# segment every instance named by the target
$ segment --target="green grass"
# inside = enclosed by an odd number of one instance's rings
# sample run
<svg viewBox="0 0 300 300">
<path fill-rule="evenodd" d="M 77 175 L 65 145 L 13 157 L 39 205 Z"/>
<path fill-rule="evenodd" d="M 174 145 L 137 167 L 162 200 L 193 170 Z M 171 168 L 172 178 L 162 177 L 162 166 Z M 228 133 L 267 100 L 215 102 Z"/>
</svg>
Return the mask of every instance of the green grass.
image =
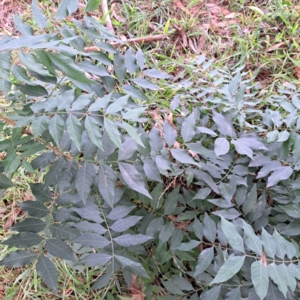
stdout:
<svg viewBox="0 0 300 300">
<path fill-rule="evenodd" d="M 124 34 L 127 38 L 166 33 L 170 36 L 168 40 L 142 46 L 146 53 L 149 67 L 158 68 L 181 78 L 186 78 L 196 82 L 205 75 L 191 62 L 202 54 L 213 60 L 214 65 L 221 68 L 230 68 L 234 66 L 244 65 L 250 76 L 263 86 L 262 96 L 275 92 L 275 84 L 281 84 L 287 81 L 299 86 L 299 79 L 295 77 L 295 66 L 290 57 L 296 60 L 300 58 L 299 46 L 300 42 L 298 25 L 300 20 L 300 6 L 298 0 L 288 1 L 275 0 L 263 1 L 259 4 L 255 1 L 229 1 L 229 6 L 223 7 L 235 14 L 230 25 L 224 27 L 206 28 L 212 18 L 206 5 L 202 5 L 193 17 L 188 12 L 202 3 L 202 1 L 181 1 L 184 5 L 188 3 L 185 11 L 175 6 L 171 0 L 151 0 L 143 1 L 131 0 L 114 5 L 114 14 L 122 18 L 123 22 L 112 17 L 115 28 L 118 35 Z M 117 299 L 118 295 L 127 296 L 129 291 L 125 288 L 118 289 L 113 281 L 107 288 L 96 292 L 90 291 L 91 281 L 101 274 L 101 270 L 92 269 L 75 270 L 64 262 L 55 260 L 59 273 L 64 275 L 59 277 L 60 296 L 57 297 L 49 291 L 41 281 L 34 268 L 21 268 L 12 270 L 0 267 L 0 284 L 3 288 L 0 292 L 0 298 L 11 299 Z M 2 215 L 0 221 L 0 240 L 9 237 L 10 232 L 4 232 L 3 227 L 8 217 L 16 208 L 16 202 L 23 200 L 29 189 L 29 183 L 41 181 L 43 175 L 36 173 L 30 174 L 21 169 L 13 181 L 18 182 L 18 187 L 10 189 L 3 197 L 0 202 L 0 211 Z M 158 103 L 162 107 L 168 106 L 176 91 L 166 87 L 163 82 L 157 82 L 162 86 L 160 90 L 151 95 L 154 103 Z M 42 3 L 49 21 L 45 32 L 52 32 L 60 22 L 56 21 L 54 13 L 55 7 L 52 1 L 43 0 Z M 40 32 L 30 15 L 30 7 L 25 5 L 22 18 L 37 31 Z M 0 244 L 0 253 L 1 257 L 14 250 Z M 216 25 L 226 21 L 226 17 L 221 14 L 215 18 Z M 22 214 L 17 217 L 17 222 L 24 218 Z M 188 39 L 185 47 L 183 36 Z M 195 52 L 189 42 L 196 48 Z M 178 27 L 183 31 L 181 36 Z M 101 18 L 100 13 L 95 16 Z M 67 24 L 72 24 L 70 19 Z"/>
</svg>

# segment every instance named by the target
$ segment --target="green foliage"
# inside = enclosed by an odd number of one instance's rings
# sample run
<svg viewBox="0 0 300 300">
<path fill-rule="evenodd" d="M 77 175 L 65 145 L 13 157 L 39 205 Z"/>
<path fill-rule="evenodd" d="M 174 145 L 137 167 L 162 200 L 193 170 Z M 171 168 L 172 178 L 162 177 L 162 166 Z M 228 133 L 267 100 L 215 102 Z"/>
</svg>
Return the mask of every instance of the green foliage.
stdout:
<svg viewBox="0 0 300 300">
<path fill-rule="evenodd" d="M 36 200 L 18 204 L 30 217 L 11 228 L 18 233 L 2 243 L 27 250 L 17 250 L 4 257 L 0 264 L 10 267 L 19 267 L 34 263 L 39 276 L 54 293 L 58 294 L 58 272 L 53 261 L 58 258 L 66 261 L 74 269 L 83 265 L 100 269 L 101 275 L 93 284 L 92 289 L 102 289 L 111 281 L 119 282 L 121 273 L 126 284 L 130 286 L 132 275 L 141 277 L 147 299 L 154 299 L 162 288 L 172 296 L 179 295 L 186 299 L 268 299 L 283 298 L 293 299 L 299 274 L 299 168 L 300 164 L 298 126 L 299 93 L 291 85 L 279 90 L 279 95 L 268 97 L 266 106 L 260 107 L 259 89 L 239 69 L 231 72 L 213 69 L 210 62 L 201 57 L 194 62 L 195 69 L 204 74 L 200 82 L 193 83 L 183 80 L 167 84 L 178 91 L 169 107 L 154 111 L 147 105 L 152 91 L 159 87 L 149 79 L 170 80 L 171 76 L 155 69 L 145 69 L 145 59 L 140 49 L 136 54 L 131 48 L 115 50 L 106 41 L 118 40 L 93 18 L 86 16 L 84 24 L 74 21 L 74 25 L 82 33 L 78 36 L 65 25 L 60 34 L 27 35 L 32 31 L 16 16 L 16 24 L 26 36 L 17 39 L 3 38 L 0 43 L 0 88 L 16 113 L 6 116 L 14 125 L 10 136 L 0 142 L 1 151 L 6 151 L 6 158 L 1 162 L 0 188 L 4 190 L 13 186 L 13 175 L 21 165 L 45 173 L 44 182 L 30 185 Z M 63 18 L 75 9 L 75 1 L 61 1 L 57 18 Z M 88 38 L 101 49 L 95 53 L 84 52 L 84 42 Z M 46 22 L 35 3 L 33 9 L 37 24 L 43 28 Z M 18 50 L 19 64 L 13 65 L 11 58 L 11 50 Z M 98 5 L 96 1 L 88 1 L 89 10 Z"/>
</svg>

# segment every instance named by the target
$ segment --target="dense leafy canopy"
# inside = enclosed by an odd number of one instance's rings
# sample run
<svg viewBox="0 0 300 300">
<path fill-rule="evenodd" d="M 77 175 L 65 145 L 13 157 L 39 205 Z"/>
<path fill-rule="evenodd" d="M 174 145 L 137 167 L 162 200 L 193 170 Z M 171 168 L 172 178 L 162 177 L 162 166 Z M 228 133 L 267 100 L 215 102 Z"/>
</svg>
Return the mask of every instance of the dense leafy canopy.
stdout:
<svg viewBox="0 0 300 300">
<path fill-rule="evenodd" d="M 18 183 L 10 180 L 21 166 L 29 173 L 47 170 L 44 183 L 32 184 L 31 188 L 36 200 L 18 204 L 29 217 L 12 228 L 17 233 L 2 243 L 20 248 L 3 258 L 0 264 L 10 267 L 18 267 L 34 263 L 43 281 L 54 293 L 58 293 L 58 276 L 53 257 L 65 260 L 72 266 L 81 265 L 100 268 L 106 272 L 94 282 L 93 289 L 103 288 L 111 280 L 118 280 L 117 273 L 121 270 L 129 286 L 132 274 L 142 277 L 147 299 L 166 299 L 156 295 L 157 287 L 166 289 L 173 300 L 179 295 L 186 299 L 295 299 L 296 280 L 300 280 L 299 249 L 299 209 L 300 121 L 297 112 L 300 107 L 300 95 L 292 84 L 278 89 L 278 95 L 268 97 L 265 107 L 259 107 L 261 101 L 259 90 L 241 69 L 222 71 L 213 68 L 210 62 L 201 57 L 194 61 L 195 72 L 203 72 L 201 83 L 184 80 L 174 83 L 169 75 L 155 69 L 146 69 L 144 57 L 140 49 L 136 53 L 129 47 L 116 50 L 107 41 L 117 41 L 95 18 L 85 17 L 85 24 L 75 21 L 74 25 L 82 34 L 76 35 L 75 31 L 65 24 L 58 34 L 32 35 L 32 30 L 18 17 L 15 24 L 24 35 L 18 39 L 3 38 L 0 43 L 0 89 L 16 112 L 4 118 L 13 128 L 2 122 L 1 127 L 8 137 L 0 142 L 0 150 L 6 152 L 5 160 L 1 161 L 0 187 L 2 192 Z M 166 84 L 178 92 L 168 107 L 152 109 L 149 105 L 153 92 L 159 88 L 152 80 L 171 80 Z M 77 1 L 62 1 L 56 18 L 60 19 L 76 10 Z M 33 17 L 42 29 L 47 23 L 41 11 L 33 0 Z M 85 40 L 90 40 L 100 48 L 94 53 L 84 52 Z M 89 0 L 86 10 L 90 11 L 100 3 Z M 17 55 L 19 63 L 13 63 L 11 55 Z"/>
</svg>

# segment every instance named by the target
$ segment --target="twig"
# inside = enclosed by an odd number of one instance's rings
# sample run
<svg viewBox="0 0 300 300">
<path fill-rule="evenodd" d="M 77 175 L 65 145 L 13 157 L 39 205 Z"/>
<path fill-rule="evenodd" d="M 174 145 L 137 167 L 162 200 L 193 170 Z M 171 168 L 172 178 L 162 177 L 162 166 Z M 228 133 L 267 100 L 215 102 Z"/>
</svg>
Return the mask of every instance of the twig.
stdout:
<svg viewBox="0 0 300 300">
<path fill-rule="evenodd" d="M 115 34 L 115 32 L 113 28 L 111 19 L 109 14 L 107 0 L 102 0 L 102 12 L 104 17 L 105 15 L 106 25 L 107 29 L 113 33 L 111 34 Z"/>
<path fill-rule="evenodd" d="M 136 38 L 129 39 L 123 42 L 116 42 L 111 44 L 112 46 L 116 48 L 124 44 L 130 44 L 128 45 L 138 44 L 149 43 L 166 39 L 168 39 L 168 36 L 163 34 L 159 34 L 161 35 L 148 36 Z M 95 52 L 99 51 L 100 48 L 96 46 L 93 46 L 89 47 L 85 47 L 84 50 L 86 52 Z"/>
</svg>

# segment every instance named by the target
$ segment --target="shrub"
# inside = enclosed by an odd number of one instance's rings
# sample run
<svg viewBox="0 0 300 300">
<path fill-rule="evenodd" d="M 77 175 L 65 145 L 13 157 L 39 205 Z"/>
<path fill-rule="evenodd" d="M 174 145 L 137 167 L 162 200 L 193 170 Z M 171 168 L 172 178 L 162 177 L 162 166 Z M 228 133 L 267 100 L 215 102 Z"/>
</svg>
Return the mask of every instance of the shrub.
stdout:
<svg viewBox="0 0 300 300">
<path fill-rule="evenodd" d="M 0 186 L 2 192 L 15 184 L 10 179 L 19 168 L 24 168 L 28 174 L 37 171 L 45 173 L 44 182 L 31 184 L 31 189 L 36 200 L 17 204 L 26 212 L 28 217 L 10 229 L 19 232 L 2 243 L 19 248 L 3 258 L 0 264 L 9 267 L 19 267 L 34 263 L 38 274 L 49 288 L 58 294 L 58 273 L 53 262 L 56 258 L 65 260 L 72 267 L 82 266 L 97 267 L 102 275 L 93 283 L 92 289 L 102 289 L 112 280 L 118 283 L 120 269 L 128 286 L 134 274 L 141 278 L 147 299 L 167 299 L 159 295 L 160 291 L 186 299 L 294 299 L 296 284 L 300 278 L 299 257 L 299 181 L 298 174 L 300 154 L 297 111 L 300 107 L 298 95 L 293 86 L 279 92 L 282 96 L 268 99 L 263 107 L 257 108 L 260 103 L 259 91 L 239 68 L 232 72 L 215 69 L 202 57 L 190 63 L 195 72 L 203 72 L 203 78 L 198 82 L 181 81 L 176 83 L 167 80 L 164 85 L 179 90 L 168 107 L 150 109 L 149 98 L 160 87 L 148 79 L 168 80 L 172 77 L 156 69 L 147 69 L 142 51 L 135 52 L 130 48 L 117 50 L 107 42 L 118 40 L 93 18 L 86 17 L 85 23 L 73 22 L 80 35 L 65 25 L 58 34 L 32 35 L 32 30 L 19 20 L 18 26 L 24 35 L 18 39 L 2 38 L 0 45 L 0 87 L 15 113 L 10 115 L 1 115 L 1 127 L 8 137 L 0 142 L 0 149 L 7 154 L 1 163 Z M 85 42 L 89 38 L 100 50 L 94 53 L 84 53 Z"/>
</svg>

